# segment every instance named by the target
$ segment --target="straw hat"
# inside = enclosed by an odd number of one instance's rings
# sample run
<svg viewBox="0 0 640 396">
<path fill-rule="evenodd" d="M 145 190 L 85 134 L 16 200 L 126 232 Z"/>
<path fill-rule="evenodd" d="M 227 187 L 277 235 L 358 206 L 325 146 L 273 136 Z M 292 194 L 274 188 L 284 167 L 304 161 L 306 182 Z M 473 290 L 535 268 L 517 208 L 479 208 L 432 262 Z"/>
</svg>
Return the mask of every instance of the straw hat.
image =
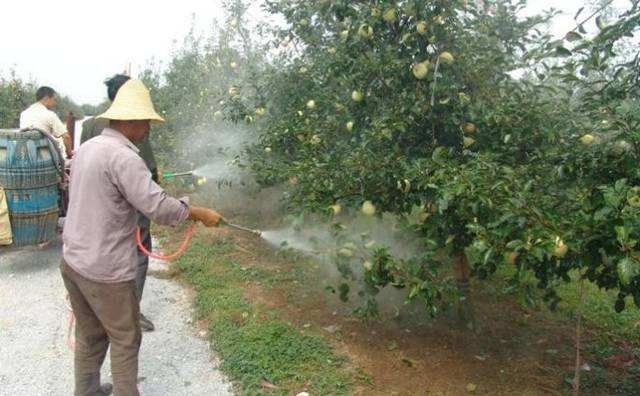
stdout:
<svg viewBox="0 0 640 396">
<path fill-rule="evenodd" d="M 121 86 L 113 102 L 107 111 L 96 117 L 111 120 L 149 120 L 157 122 L 164 122 L 164 119 L 159 115 L 155 111 L 148 89 L 144 86 L 143 82 L 137 79 L 131 79 Z"/>
</svg>

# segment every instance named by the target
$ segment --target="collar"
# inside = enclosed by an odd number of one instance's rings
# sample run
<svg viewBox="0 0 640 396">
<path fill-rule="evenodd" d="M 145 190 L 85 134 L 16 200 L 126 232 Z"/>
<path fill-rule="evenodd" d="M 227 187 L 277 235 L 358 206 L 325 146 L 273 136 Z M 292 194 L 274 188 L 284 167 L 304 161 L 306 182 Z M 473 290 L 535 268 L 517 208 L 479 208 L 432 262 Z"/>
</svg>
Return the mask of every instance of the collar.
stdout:
<svg viewBox="0 0 640 396">
<path fill-rule="evenodd" d="M 120 132 L 114 129 L 107 127 L 102 131 L 102 135 L 105 136 L 114 138 L 121 143 L 135 151 L 133 152 L 139 153 L 139 149 L 126 137 Z"/>
</svg>

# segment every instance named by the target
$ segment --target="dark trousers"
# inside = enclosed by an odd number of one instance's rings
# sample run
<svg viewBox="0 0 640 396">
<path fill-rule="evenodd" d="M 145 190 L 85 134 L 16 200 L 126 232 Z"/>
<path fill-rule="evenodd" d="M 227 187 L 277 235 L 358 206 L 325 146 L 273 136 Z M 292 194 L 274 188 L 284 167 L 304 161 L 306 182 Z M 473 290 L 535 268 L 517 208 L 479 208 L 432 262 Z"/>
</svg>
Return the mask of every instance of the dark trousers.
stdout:
<svg viewBox="0 0 640 396">
<path fill-rule="evenodd" d="M 137 259 L 136 286 L 136 291 L 139 302 L 141 300 L 144 288 L 149 262 L 149 258 L 139 250 L 137 252 Z M 148 251 L 152 251 L 152 241 L 150 231 L 151 221 L 140 212 L 138 212 L 138 226 L 141 231 L 141 240 L 143 245 Z"/>
<path fill-rule="evenodd" d="M 111 344 L 111 369 L 115 396 L 138 396 L 137 382 L 138 368 L 138 354 L 141 342 L 141 332 L 139 322 L 139 302 L 137 297 L 136 284 L 134 280 L 116 283 L 99 283 L 84 278 L 67 265 L 63 260 L 61 264 L 61 274 L 70 298 L 71 305 L 76 318 L 74 367 L 75 375 L 75 396 L 95 396 L 100 384 L 100 370 L 108 348 Z"/>
</svg>

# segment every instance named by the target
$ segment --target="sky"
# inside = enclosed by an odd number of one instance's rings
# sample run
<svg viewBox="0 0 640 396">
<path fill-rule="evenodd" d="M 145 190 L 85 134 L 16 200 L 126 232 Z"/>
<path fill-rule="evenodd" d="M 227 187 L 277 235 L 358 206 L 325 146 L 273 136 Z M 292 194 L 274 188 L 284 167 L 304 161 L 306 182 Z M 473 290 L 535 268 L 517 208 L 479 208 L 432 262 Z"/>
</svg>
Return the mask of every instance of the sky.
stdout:
<svg viewBox="0 0 640 396">
<path fill-rule="evenodd" d="M 196 30 L 202 32 L 209 28 L 215 18 L 222 20 L 224 16 L 220 0 L 182 0 L 178 1 L 124 0 L 95 1 L 65 0 L 52 1 L 16 0 L 3 2 L 0 29 L 0 75 L 7 75 L 12 68 L 23 78 L 36 81 L 40 85 L 50 85 L 59 92 L 69 96 L 77 103 L 97 104 L 105 98 L 105 89 L 102 82 L 105 78 L 123 70 L 131 62 L 132 76 L 145 67 L 152 58 L 166 62 L 190 29 L 194 16 Z M 583 0 L 530 0 L 526 13 L 532 13 L 553 7 L 564 12 L 556 20 L 551 28 L 554 33 L 561 36 L 574 26 L 573 15 L 583 5 Z M 615 3 L 624 4 L 626 0 L 616 0 Z"/>
<path fill-rule="evenodd" d="M 167 61 L 172 50 L 177 48 L 191 27 L 192 15 L 196 15 L 197 29 L 202 30 L 210 27 L 214 18 L 222 19 L 223 11 L 219 0 L 183 0 L 177 1 L 123 0 L 95 1 L 65 0 L 52 1 L 18 0 L 2 2 L 2 21 L 0 25 L 0 75 L 7 75 L 10 69 L 15 69 L 21 77 L 36 80 L 39 85 L 49 85 L 58 91 L 69 96 L 78 103 L 100 103 L 106 94 L 102 81 L 107 77 L 124 70 L 125 66 L 131 62 L 133 75 L 140 71 L 151 58 Z"/>
</svg>

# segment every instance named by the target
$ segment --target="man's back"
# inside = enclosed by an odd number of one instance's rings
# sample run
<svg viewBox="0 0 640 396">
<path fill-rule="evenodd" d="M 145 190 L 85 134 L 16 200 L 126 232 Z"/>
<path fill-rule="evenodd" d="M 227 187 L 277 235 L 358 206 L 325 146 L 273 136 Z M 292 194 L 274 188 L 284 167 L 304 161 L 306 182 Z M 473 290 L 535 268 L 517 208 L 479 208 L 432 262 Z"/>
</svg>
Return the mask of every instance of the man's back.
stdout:
<svg viewBox="0 0 640 396">
<path fill-rule="evenodd" d="M 48 109 L 41 102 L 36 102 L 20 113 L 20 128 L 37 128 L 49 133 L 57 138 L 61 154 L 66 158 L 66 151 L 64 148 L 64 144 L 61 139 L 61 136 L 67 133 L 66 127 L 54 112 Z"/>
<path fill-rule="evenodd" d="M 66 128 L 55 113 L 47 108 L 39 102 L 36 102 L 20 113 L 20 128 L 26 128 L 33 127 L 41 129 L 52 134 L 57 137 L 61 136 L 62 134 L 66 133 Z"/>
<path fill-rule="evenodd" d="M 71 169 L 70 202 L 63 234 L 64 245 L 63 252 L 65 260 L 72 268 L 85 277 L 92 280 L 105 283 L 126 281 L 134 279 L 136 271 L 136 249 L 134 237 L 137 221 L 136 210 L 162 224 L 175 225 L 186 219 L 188 212 L 187 206 L 177 200 L 167 196 L 159 186 L 152 181 L 148 170 L 139 156 L 135 145 L 114 129 L 106 129 L 101 135 L 92 139 L 80 147 Z"/>
</svg>

